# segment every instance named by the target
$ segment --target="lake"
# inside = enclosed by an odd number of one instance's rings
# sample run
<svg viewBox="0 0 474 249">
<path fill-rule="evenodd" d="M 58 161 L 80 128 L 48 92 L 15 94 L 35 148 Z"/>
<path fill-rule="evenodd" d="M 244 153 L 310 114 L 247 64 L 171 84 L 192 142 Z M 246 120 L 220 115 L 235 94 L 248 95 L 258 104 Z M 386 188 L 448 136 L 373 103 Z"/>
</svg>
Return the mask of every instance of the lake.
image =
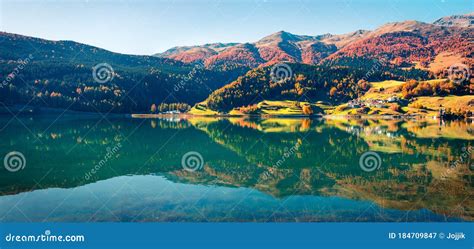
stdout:
<svg viewBox="0 0 474 249">
<path fill-rule="evenodd" d="M 474 127 L 473 122 L 442 122 L 435 120 L 383 120 L 334 118 L 330 119 L 278 118 L 271 119 L 245 118 L 206 118 L 202 117 L 158 119 L 109 118 L 72 116 L 60 117 L 13 117 L 1 116 L 0 121 L 0 157 L 5 159 L 0 171 L 0 222 L 97 222 L 108 221 L 131 222 L 175 221 L 204 222 L 325 222 L 379 221 L 383 222 L 430 221 L 474 221 L 473 187 Z M 20 162 L 7 158 L 21 153 Z"/>
</svg>

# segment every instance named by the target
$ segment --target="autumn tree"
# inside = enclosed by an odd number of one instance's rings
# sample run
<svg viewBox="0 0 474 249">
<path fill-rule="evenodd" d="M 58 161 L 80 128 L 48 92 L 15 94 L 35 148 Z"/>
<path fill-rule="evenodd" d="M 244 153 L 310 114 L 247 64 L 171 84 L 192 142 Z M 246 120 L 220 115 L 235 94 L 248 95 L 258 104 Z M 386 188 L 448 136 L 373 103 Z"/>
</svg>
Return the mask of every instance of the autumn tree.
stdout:
<svg viewBox="0 0 474 249">
<path fill-rule="evenodd" d="M 337 88 L 336 87 L 332 87 L 330 90 L 329 94 L 331 95 L 329 96 L 335 96 L 335 95 L 337 92 Z"/>
</svg>

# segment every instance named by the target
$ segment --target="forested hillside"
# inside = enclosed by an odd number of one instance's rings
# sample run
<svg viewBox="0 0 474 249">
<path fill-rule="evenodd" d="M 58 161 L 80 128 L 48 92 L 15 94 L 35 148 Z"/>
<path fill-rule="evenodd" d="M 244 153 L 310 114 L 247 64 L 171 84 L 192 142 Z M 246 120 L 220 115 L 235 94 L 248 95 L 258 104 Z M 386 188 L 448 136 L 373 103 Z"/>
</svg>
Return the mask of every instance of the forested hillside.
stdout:
<svg viewBox="0 0 474 249">
<path fill-rule="evenodd" d="M 145 56 L 126 55 L 115 53 L 98 48 L 70 41 L 52 41 L 5 33 L 0 33 L 0 74 L 3 79 L 0 86 L 0 101 L 6 105 L 26 104 L 38 107 L 48 107 L 67 108 L 71 110 L 127 113 L 136 112 L 148 112 L 150 107 L 154 103 L 180 103 L 193 104 L 204 99 L 214 90 L 224 85 L 245 72 L 248 68 L 235 68 L 231 70 L 209 70 L 197 65 L 190 65 L 170 59 Z M 96 77 L 105 76 L 104 82 L 98 82 L 94 78 L 94 72 Z M 93 69 L 98 66 L 97 71 Z"/>
<path fill-rule="evenodd" d="M 272 72 L 278 65 L 270 67 L 258 68 L 250 71 L 244 76 L 240 77 L 235 81 L 228 85 L 212 93 L 206 101 L 207 107 L 213 110 L 221 112 L 229 111 L 233 108 L 255 104 L 263 100 L 292 100 L 312 102 L 323 101 L 333 104 L 337 104 L 342 102 L 346 102 L 359 96 L 367 91 L 369 87 L 368 81 L 379 81 L 389 79 L 407 80 L 410 79 L 427 79 L 431 76 L 425 71 L 415 69 L 409 70 L 401 70 L 380 61 L 360 58 L 343 58 L 318 66 L 314 66 L 302 64 L 288 64 L 291 75 L 280 80 L 275 80 Z"/>
</svg>

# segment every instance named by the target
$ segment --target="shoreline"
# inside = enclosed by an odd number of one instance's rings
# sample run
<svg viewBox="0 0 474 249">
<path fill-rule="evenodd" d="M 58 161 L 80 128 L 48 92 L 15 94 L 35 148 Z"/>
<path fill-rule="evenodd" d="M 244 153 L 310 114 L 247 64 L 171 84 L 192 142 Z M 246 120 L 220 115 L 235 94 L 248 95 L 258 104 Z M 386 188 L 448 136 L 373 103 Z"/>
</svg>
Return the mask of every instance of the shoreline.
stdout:
<svg viewBox="0 0 474 249">
<path fill-rule="evenodd" d="M 453 121 L 448 119 L 441 119 L 437 116 L 419 115 L 335 115 L 331 114 L 325 115 L 264 115 L 254 115 L 250 114 L 244 115 L 227 114 L 209 115 L 204 115 L 190 114 L 184 113 L 182 114 L 130 114 L 131 118 L 151 119 L 162 118 L 181 118 L 186 119 L 195 117 L 212 118 L 253 118 L 268 119 L 275 118 L 314 119 L 338 119 L 342 118 L 361 119 L 374 119 L 374 118 L 387 120 L 388 119 L 398 119 L 403 120 L 412 119 L 432 119 L 436 120 Z M 458 121 L 467 120 L 474 120 L 474 117 L 467 117 L 463 119 L 453 119 Z"/>
<path fill-rule="evenodd" d="M 441 120 L 438 116 L 415 114 L 407 114 L 389 115 L 385 114 L 381 115 L 375 114 L 370 115 L 366 114 L 349 115 L 345 114 L 322 114 L 308 115 L 300 114 L 296 115 L 258 114 L 192 114 L 188 113 L 174 114 L 163 114 L 133 113 L 110 113 L 86 112 L 56 108 L 35 107 L 18 105 L 16 106 L 9 106 L 8 110 L 0 111 L 0 116 L 59 116 L 65 116 L 69 117 L 73 116 L 88 117 L 101 117 L 105 116 L 110 117 L 135 118 L 142 119 L 171 118 L 183 118 L 183 119 L 203 117 L 204 118 L 249 118 L 268 119 L 272 118 L 317 119 L 338 119 L 342 118 L 353 119 L 398 119 L 402 120 L 411 119 L 430 119 Z M 474 117 L 467 117 L 463 119 L 442 119 L 446 121 L 457 120 L 474 120 Z M 6 109 L 4 107 L 0 109 Z"/>
</svg>

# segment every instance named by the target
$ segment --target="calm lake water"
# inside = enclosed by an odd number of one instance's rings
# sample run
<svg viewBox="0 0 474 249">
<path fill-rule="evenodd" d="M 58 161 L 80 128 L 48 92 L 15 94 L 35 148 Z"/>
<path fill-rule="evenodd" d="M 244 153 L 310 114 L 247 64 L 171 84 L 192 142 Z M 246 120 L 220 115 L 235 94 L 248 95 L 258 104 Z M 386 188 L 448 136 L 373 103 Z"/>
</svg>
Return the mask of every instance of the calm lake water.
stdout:
<svg viewBox="0 0 474 249">
<path fill-rule="evenodd" d="M 344 221 L 474 221 L 473 199 L 474 124 L 466 122 L 452 122 L 440 123 L 434 120 L 415 121 L 330 119 L 326 120 L 294 119 L 194 118 L 186 120 L 67 117 L 14 117 L 0 117 L 0 159 L 12 151 L 21 152 L 26 162 L 23 169 L 0 168 L 0 221 L 197 221 L 201 222 L 232 221 L 291 222 Z"/>
</svg>

